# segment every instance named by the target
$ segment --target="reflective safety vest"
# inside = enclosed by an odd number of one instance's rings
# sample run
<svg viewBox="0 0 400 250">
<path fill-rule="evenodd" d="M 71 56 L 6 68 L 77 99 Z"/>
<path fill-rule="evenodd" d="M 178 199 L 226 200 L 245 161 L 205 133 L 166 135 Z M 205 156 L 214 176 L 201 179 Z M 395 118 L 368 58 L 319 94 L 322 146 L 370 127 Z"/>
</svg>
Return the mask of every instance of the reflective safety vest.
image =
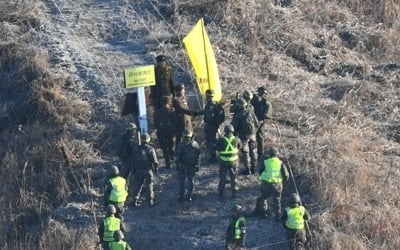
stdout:
<svg viewBox="0 0 400 250">
<path fill-rule="evenodd" d="M 225 137 L 222 138 L 226 141 L 226 145 L 227 144 L 224 150 L 219 152 L 221 160 L 227 162 L 232 162 L 238 159 L 238 152 L 239 150 L 235 147 L 234 147 L 232 143 L 235 138 L 234 136 L 230 136 L 229 138 Z"/>
<path fill-rule="evenodd" d="M 270 183 L 279 183 L 283 181 L 281 170 L 282 162 L 278 157 L 272 157 L 265 160 L 264 159 L 264 164 L 265 168 L 261 175 L 259 177 L 260 180 Z"/>
<path fill-rule="evenodd" d="M 242 216 L 241 216 L 236 220 L 235 225 L 235 233 L 234 238 L 237 239 L 241 239 L 242 229 L 241 231 L 240 224 L 241 222 L 245 222 L 245 218 Z"/>
<path fill-rule="evenodd" d="M 114 241 L 114 239 L 113 235 L 116 230 L 120 230 L 120 226 L 121 224 L 120 219 L 117 218 L 113 216 L 111 216 L 103 219 L 104 231 L 103 237 L 103 241 L 108 242 Z"/>
<path fill-rule="evenodd" d="M 114 241 L 109 243 L 109 249 L 112 250 L 125 250 L 127 246 L 127 243 L 126 242 L 121 240 L 122 241 Z"/>
<path fill-rule="evenodd" d="M 126 180 L 122 177 L 117 177 L 110 179 L 110 180 L 112 187 L 112 189 L 109 200 L 115 202 L 122 202 L 126 201 L 126 196 L 127 198 L 128 193 L 126 189 Z"/>
<path fill-rule="evenodd" d="M 303 217 L 305 213 L 305 208 L 302 206 L 301 206 L 294 208 L 286 207 L 287 219 L 285 224 L 287 228 L 292 229 L 303 229 L 304 227 L 304 219 Z"/>
</svg>

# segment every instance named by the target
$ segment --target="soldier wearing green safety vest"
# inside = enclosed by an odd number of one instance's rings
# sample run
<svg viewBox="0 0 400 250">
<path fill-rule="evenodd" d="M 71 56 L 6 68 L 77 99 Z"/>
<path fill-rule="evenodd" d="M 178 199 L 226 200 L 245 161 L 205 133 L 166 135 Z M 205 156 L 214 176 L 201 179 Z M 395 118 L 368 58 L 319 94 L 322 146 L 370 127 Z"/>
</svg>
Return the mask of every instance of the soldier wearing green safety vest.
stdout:
<svg viewBox="0 0 400 250">
<path fill-rule="evenodd" d="M 268 206 L 267 204 L 267 200 L 271 195 L 273 199 L 273 209 L 275 216 L 275 220 L 279 221 L 281 217 L 281 196 L 283 188 L 283 182 L 286 182 L 289 178 L 289 174 L 287 169 L 285 165 L 278 157 L 278 149 L 273 147 L 269 151 L 266 157 L 262 163 L 261 161 L 259 181 L 261 179 L 261 196 L 257 200 L 256 208 L 255 209 L 254 214 L 263 217 L 267 215 Z"/>
<path fill-rule="evenodd" d="M 122 231 L 120 230 L 116 230 L 113 235 L 114 239 L 114 241 L 110 242 L 109 245 L 109 249 L 112 250 L 130 250 L 132 249 L 126 241 L 124 241 L 124 235 Z"/>
<path fill-rule="evenodd" d="M 285 212 L 282 217 L 282 220 L 286 229 L 289 241 L 291 239 L 290 246 L 291 249 L 302 249 L 307 241 L 306 232 L 304 228 L 305 220 L 309 220 L 310 216 L 306 209 L 301 205 L 301 201 L 299 195 L 293 192 L 289 201 L 289 206 L 285 208 Z"/>
<path fill-rule="evenodd" d="M 245 248 L 246 228 L 245 223 L 246 225 L 246 221 L 242 213 L 242 207 L 239 205 L 235 205 L 233 208 L 232 213 L 232 217 L 229 224 L 227 231 L 226 238 L 226 250 L 243 249 Z"/>
<path fill-rule="evenodd" d="M 127 186 L 126 179 L 120 176 L 119 175 L 119 171 L 118 167 L 114 165 L 114 166 L 111 167 L 110 172 L 110 177 L 105 187 L 105 194 L 104 196 L 106 205 L 111 204 L 115 206 L 117 208 L 116 217 L 121 218 L 124 211 L 124 204 L 126 200 L 128 194 L 127 190 L 128 190 Z"/>
<path fill-rule="evenodd" d="M 226 125 L 224 129 L 224 136 L 217 141 L 216 147 L 219 154 L 220 161 L 219 176 L 219 184 L 218 188 L 219 194 L 219 198 L 222 199 L 225 188 L 226 182 L 226 176 L 229 172 L 231 185 L 232 197 L 234 197 L 237 190 L 236 181 L 239 162 L 239 158 L 238 154 L 240 149 L 242 145 L 241 144 L 240 139 L 234 136 L 234 129 L 232 125 Z"/>
<path fill-rule="evenodd" d="M 103 247 L 105 250 L 109 250 L 109 243 L 113 241 L 114 241 L 114 232 L 117 230 L 125 231 L 125 229 L 124 225 L 120 219 L 115 217 L 116 210 L 115 206 L 110 204 L 106 208 L 106 216 L 102 221 L 99 227 L 98 234 L 100 239 L 100 243 L 102 243 Z"/>
</svg>

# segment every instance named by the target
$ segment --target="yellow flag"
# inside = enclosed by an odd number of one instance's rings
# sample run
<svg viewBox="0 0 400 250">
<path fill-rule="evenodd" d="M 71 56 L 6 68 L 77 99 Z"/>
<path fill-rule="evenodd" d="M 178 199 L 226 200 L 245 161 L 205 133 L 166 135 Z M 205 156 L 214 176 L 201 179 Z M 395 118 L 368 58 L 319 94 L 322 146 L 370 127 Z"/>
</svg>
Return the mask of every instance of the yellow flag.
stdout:
<svg viewBox="0 0 400 250">
<path fill-rule="evenodd" d="M 199 89 L 203 95 L 207 89 L 211 89 L 215 92 L 213 99 L 216 101 L 221 101 L 222 94 L 219 76 L 218 69 L 213 50 L 209 39 L 204 26 L 204 22 L 203 18 L 201 18 L 183 40 L 184 45 L 187 53 L 189 57 L 193 68 L 195 72 L 197 84 Z"/>
</svg>

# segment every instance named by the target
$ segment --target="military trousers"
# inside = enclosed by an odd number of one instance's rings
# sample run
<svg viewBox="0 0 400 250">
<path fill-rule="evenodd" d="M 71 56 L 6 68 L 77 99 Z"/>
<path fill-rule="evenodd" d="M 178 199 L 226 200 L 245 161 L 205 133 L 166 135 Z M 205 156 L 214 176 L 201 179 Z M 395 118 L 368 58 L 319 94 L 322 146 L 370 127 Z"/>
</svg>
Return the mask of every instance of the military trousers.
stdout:
<svg viewBox="0 0 400 250">
<path fill-rule="evenodd" d="M 265 121 L 261 121 L 261 124 L 260 124 L 256 134 L 257 152 L 258 156 L 262 156 L 265 152 L 264 151 L 265 142 L 264 138 L 266 131 L 266 125 Z"/>
<path fill-rule="evenodd" d="M 272 197 L 272 205 L 273 211 L 276 217 L 281 217 L 281 196 L 283 188 L 283 184 L 281 182 L 279 183 L 271 183 L 263 181 L 262 180 L 261 187 L 261 194 L 257 201 L 256 209 L 255 213 L 256 212 L 260 214 L 263 213 L 265 214 L 268 208 L 267 200 L 271 197 Z"/>
<path fill-rule="evenodd" d="M 183 198 L 185 193 L 185 189 L 186 179 L 187 181 L 187 196 L 190 197 L 192 196 L 194 187 L 194 179 L 195 173 L 194 169 L 189 169 L 191 170 L 183 171 L 185 170 L 181 170 L 178 172 L 179 184 L 179 196 Z"/>
<path fill-rule="evenodd" d="M 140 194 L 142 190 L 143 187 L 145 186 L 148 191 L 148 197 L 149 201 L 154 201 L 153 181 L 153 175 L 152 171 L 145 173 L 139 172 L 135 173 L 133 184 L 133 193 L 135 201 L 138 201 L 140 198 Z"/>
<path fill-rule="evenodd" d="M 221 195 L 224 192 L 226 183 L 226 177 L 228 173 L 229 173 L 231 185 L 231 191 L 234 192 L 238 190 L 237 185 L 237 176 L 238 160 L 232 162 L 228 162 L 220 160 L 219 177 L 219 181 L 218 190 Z"/>
<path fill-rule="evenodd" d="M 255 172 L 255 167 L 257 164 L 257 152 L 256 140 L 255 136 L 251 136 L 244 138 L 240 138 L 242 142 L 243 145 L 241 149 L 242 159 L 245 169 L 246 172 L 250 174 Z"/>
<path fill-rule="evenodd" d="M 169 168 L 174 158 L 174 133 L 170 131 L 157 131 L 157 135 L 160 147 L 162 150 L 166 166 Z"/>
<path fill-rule="evenodd" d="M 287 232 L 288 240 L 290 240 L 289 245 L 289 249 L 293 249 L 294 250 L 296 249 L 296 245 L 300 245 L 299 244 L 303 246 L 305 245 L 307 240 L 306 233 L 305 229 L 292 229 L 285 227 Z"/>
</svg>

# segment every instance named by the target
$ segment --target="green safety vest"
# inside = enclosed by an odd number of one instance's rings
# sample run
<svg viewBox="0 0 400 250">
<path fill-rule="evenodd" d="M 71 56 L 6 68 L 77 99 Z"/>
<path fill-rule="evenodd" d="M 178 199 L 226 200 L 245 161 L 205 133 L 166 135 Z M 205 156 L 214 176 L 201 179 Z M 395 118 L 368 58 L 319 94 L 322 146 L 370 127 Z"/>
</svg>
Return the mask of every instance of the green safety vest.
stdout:
<svg viewBox="0 0 400 250">
<path fill-rule="evenodd" d="M 122 241 L 114 241 L 109 243 L 109 249 L 112 250 L 125 250 L 127 245 L 127 243 L 126 242 L 121 240 Z"/>
<path fill-rule="evenodd" d="M 120 229 L 120 225 L 121 225 L 120 219 L 117 218 L 113 216 L 111 216 L 103 219 L 104 228 L 103 241 L 110 242 L 110 241 L 114 241 L 114 237 L 113 235 L 115 231 Z"/>
<path fill-rule="evenodd" d="M 127 197 L 128 193 L 126 189 L 126 180 L 122 177 L 116 177 L 111 179 L 110 180 L 111 184 L 113 188 L 112 189 L 109 200 L 115 202 L 125 202 Z"/>
<path fill-rule="evenodd" d="M 261 175 L 259 177 L 260 180 L 270 183 L 279 183 L 283 181 L 281 170 L 282 162 L 278 157 L 273 157 L 265 160 L 264 159 L 264 164 L 265 168 Z"/>
<path fill-rule="evenodd" d="M 227 137 L 223 137 L 227 144 L 225 149 L 224 150 L 219 152 L 221 160 L 227 162 L 232 162 L 238 159 L 238 149 L 235 147 L 234 147 L 232 143 L 235 138 L 236 137 L 232 136 L 228 138 Z"/>
<path fill-rule="evenodd" d="M 305 213 L 305 208 L 302 206 L 298 206 L 300 207 L 293 208 L 287 207 L 286 209 L 287 217 L 288 217 L 285 224 L 287 228 L 292 229 L 303 229 L 304 227 L 304 219 L 303 217 Z"/>
<path fill-rule="evenodd" d="M 239 225 L 240 225 L 241 222 L 245 222 L 245 218 L 242 216 L 241 216 L 236 220 L 235 225 L 235 236 L 234 234 L 235 239 L 241 239 L 241 235 L 242 231 Z"/>
</svg>

